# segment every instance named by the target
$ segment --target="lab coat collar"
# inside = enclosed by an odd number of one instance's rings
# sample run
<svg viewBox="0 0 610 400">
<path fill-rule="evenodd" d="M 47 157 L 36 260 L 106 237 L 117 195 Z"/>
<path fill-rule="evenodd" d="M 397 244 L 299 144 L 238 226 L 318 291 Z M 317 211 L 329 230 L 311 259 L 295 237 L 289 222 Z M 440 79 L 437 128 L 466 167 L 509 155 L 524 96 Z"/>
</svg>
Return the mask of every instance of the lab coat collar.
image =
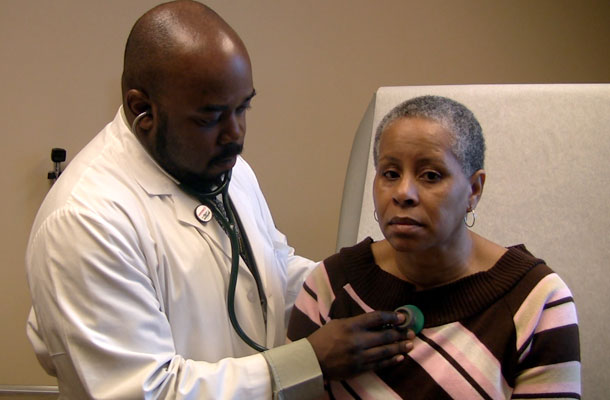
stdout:
<svg viewBox="0 0 610 400">
<path fill-rule="evenodd" d="M 134 164 L 131 172 L 140 186 L 150 195 L 170 195 L 175 193 L 180 190 L 178 186 L 178 181 L 168 174 L 153 158 L 139 141 L 129 125 L 122 106 L 121 106 L 115 120 L 120 139 L 128 156 L 134 160 Z"/>
</svg>

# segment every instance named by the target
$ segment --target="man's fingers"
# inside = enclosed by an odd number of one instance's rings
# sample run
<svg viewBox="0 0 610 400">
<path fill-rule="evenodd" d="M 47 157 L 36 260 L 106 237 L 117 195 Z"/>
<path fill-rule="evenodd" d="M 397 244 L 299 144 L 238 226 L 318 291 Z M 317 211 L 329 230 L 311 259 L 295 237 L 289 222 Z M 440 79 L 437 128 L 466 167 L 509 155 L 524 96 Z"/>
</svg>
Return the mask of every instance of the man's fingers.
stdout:
<svg viewBox="0 0 610 400">
<path fill-rule="evenodd" d="M 402 341 L 407 340 L 407 332 L 391 328 L 390 328 L 379 331 L 371 331 L 364 335 L 364 348 L 376 348 Z"/>
<path fill-rule="evenodd" d="M 360 373 L 369 371 L 373 370 L 373 371 L 394 366 L 401 363 L 405 360 L 405 355 L 397 355 L 389 359 L 386 359 L 378 361 L 363 365 L 360 371 Z"/>
<path fill-rule="evenodd" d="M 388 324 L 398 320 L 397 316 L 387 312 L 374 315 L 362 315 L 358 317 L 332 320 L 313 333 L 307 338 L 311 344 L 317 357 L 324 375 L 328 379 L 344 379 L 358 373 L 387 366 L 393 365 L 404 360 L 404 356 L 413 346 L 412 341 L 415 335 L 412 330 L 406 331 L 388 327 Z M 363 328 L 361 324 L 368 326 L 373 328 Z"/>
<path fill-rule="evenodd" d="M 364 330 L 359 337 L 359 347 L 363 349 L 373 348 L 390 344 L 400 341 L 411 340 L 415 337 L 413 330 L 402 330 L 390 327 L 374 330 Z"/>
<path fill-rule="evenodd" d="M 390 345 L 380 346 L 366 350 L 362 354 L 362 361 L 361 365 L 362 371 L 374 370 L 398 364 L 404 360 L 407 353 L 413 349 L 413 341 L 402 341 Z"/>
<path fill-rule="evenodd" d="M 397 325 L 403 323 L 406 318 L 404 314 L 391 311 L 375 311 L 348 318 L 357 326 L 364 329 L 372 329 L 381 328 L 388 325 Z"/>
<path fill-rule="evenodd" d="M 363 364 L 371 362 L 377 362 L 382 360 L 386 360 L 398 355 L 403 355 L 408 353 L 413 347 L 413 342 L 408 340 L 405 340 L 381 346 L 370 348 L 362 352 L 362 358 Z"/>
</svg>

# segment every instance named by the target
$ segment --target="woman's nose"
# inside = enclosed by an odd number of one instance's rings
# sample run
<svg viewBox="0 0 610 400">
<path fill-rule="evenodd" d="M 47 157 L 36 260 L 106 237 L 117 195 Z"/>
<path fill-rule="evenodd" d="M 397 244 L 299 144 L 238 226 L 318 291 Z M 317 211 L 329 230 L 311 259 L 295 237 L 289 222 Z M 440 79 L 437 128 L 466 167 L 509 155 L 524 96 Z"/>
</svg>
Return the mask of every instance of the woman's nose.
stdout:
<svg viewBox="0 0 610 400">
<path fill-rule="evenodd" d="M 418 190 L 416 182 L 414 178 L 410 177 L 403 176 L 400 182 L 396 187 L 393 198 L 396 203 L 401 206 L 416 206 L 419 202 Z"/>
</svg>

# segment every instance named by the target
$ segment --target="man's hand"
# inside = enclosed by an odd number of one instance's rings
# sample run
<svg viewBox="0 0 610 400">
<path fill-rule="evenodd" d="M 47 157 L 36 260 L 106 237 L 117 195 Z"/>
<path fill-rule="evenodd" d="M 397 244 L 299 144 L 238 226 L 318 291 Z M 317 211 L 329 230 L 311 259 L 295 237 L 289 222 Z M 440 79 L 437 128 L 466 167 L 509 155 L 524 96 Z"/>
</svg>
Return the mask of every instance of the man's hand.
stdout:
<svg viewBox="0 0 610 400">
<path fill-rule="evenodd" d="M 405 317 L 402 313 L 377 311 L 349 318 L 332 320 L 307 337 L 312 346 L 320 364 L 325 379 L 345 379 L 363 372 L 388 367 L 399 363 L 404 360 L 404 354 L 408 353 L 413 347 L 414 331 L 402 331 L 392 327 L 404 322 Z"/>
</svg>

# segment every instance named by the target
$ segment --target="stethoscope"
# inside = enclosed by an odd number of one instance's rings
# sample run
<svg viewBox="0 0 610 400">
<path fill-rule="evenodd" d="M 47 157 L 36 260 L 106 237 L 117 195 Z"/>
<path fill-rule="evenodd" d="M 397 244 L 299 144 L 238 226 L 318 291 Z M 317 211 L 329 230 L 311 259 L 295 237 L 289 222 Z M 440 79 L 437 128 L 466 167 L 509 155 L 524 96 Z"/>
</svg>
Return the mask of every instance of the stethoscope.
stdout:
<svg viewBox="0 0 610 400">
<path fill-rule="evenodd" d="M 267 350 L 267 348 L 257 343 L 246 334 L 241 327 L 236 316 L 235 309 L 235 295 L 239 269 L 240 251 L 240 246 L 247 254 L 247 258 L 251 261 L 249 266 L 254 277 L 261 299 L 264 316 L 266 313 L 266 300 L 259 273 L 250 248 L 245 230 L 239 227 L 231 199 L 228 192 L 231 175 L 231 169 L 223 174 L 217 187 L 206 192 L 197 191 L 196 195 L 211 211 L 214 217 L 228 236 L 231 246 L 231 266 L 227 297 L 227 304 L 229 319 L 234 329 L 240 338 L 247 344 L 254 349 L 261 352 Z M 202 214 L 202 207 L 198 206 L 195 210 L 195 216 L 202 222 L 206 222 L 210 218 L 205 216 L 205 208 Z M 220 194 L 226 217 L 221 211 L 214 201 Z M 240 232 L 242 239 L 241 245 L 239 237 Z"/>
<path fill-rule="evenodd" d="M 239 270 L 240 254 L 240 241 L 239 237 L 240 231 L 242 236 L 242 247 L 251 261 L 249 266 L 255 279 L 260 296 L 266 323 L 266 298 L 258 270 L 244 229 L 238 230 L 238 223 L 228 191 L 231 178 L 231 169 L 221 176 L 217 185 L 204 192 L 200 190 L 195 191 L 187 187 L 182 188 L 194 195 L 204 203 L 195 209 L 195 216 L 201 223 L 207 223 L 211 218 L 207 210 L 211 210 L 214 217 L 229 238 L 231 247 L 231 266 L 227 297 L 227 308 L 230 321 L 236 333 L 247 345 L 260 352 L 268 350 L 267 348 L 257 343 L 246 334 L 241 327 L 235 313 L 235 295 Z M 133 133 L 139 121 L 149 112 L 143 112 L 134 119 L 131 129 Z M 226 215 L 221 211 L 214 201 L 220 194 Z"/>
</svg>

